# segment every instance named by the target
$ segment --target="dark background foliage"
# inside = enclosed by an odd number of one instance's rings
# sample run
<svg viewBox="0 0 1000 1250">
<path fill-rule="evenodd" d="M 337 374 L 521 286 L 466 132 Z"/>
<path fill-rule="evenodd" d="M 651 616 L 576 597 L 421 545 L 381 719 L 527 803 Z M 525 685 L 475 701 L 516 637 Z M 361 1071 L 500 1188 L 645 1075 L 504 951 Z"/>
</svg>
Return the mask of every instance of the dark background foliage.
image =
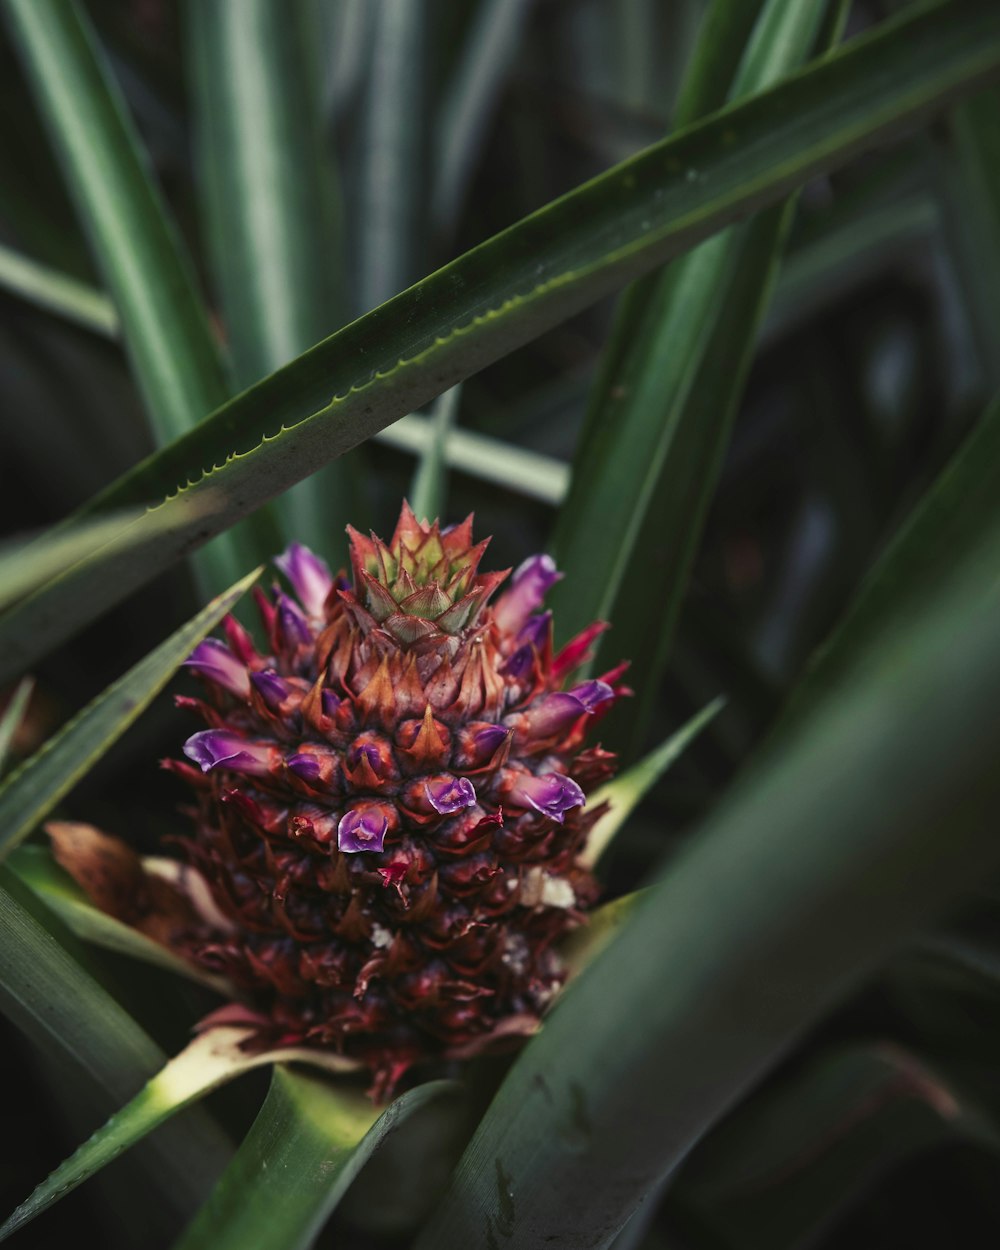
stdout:
<svg viewBox="0 0 1000 1250">
<path fill-rule="evenodd" d="M 973 223 L 964 216 L 952 126 L 947 121 L 807 187 L 703 537 L 649 736 L 651 744 L 719 692 L 727 694 L 726 711 L 672 772 L 621 837 L 610 865 L 609 892 L 634 888 L 761 743 L 788 693 L 889 535 L 967 432 L 996 379 L 995 327 L 983 318 Z M 801 1246 L 935 1248 L 992 1244 L 1000 1227 L 1000 1177 L 994 1145 L 977 1117 L 1000 1113 L 1000 1078 L 989 1039 L 997 1037 L 998 906 L 986 895 L 952 929 L 981 959 L 959 965 L 927 942 L 907 953 L 813 1035 L 688 1161 L 648 1234 L 650 1246 L 750 1250 Z M 471 176 L 458 229 L 450 241 L 429 225 L 426 187 L 413 209 L 408 279 L 422 274 L 664 133 L 701 7 L 695 0 L 612 4 L 598 0 L 537 0 Z M 0 367 L 5 409 L 0 501 L 2 533 L 13 536 L 57 520 L 153 445 L 118 345 L 0 293 Z M 201 258 L 181 7 L 166 0 L 92 0 L 88 5 L 193 255 Z M 569 462 L 613 306 L 607 301 L 469 380 L 462 398 L 462 426 Z M 0 42 L 0 241 L 87 281 L 98 281 L 13 52 Z M 194 588 L 185 572 L 174 570 L 45 661 L 20 749 L 23 753 L 195 608 Z M 0 1205 L 9 1209 L 78 1142 L 93 1118 L 65 1076 L 2 1025 L 7 1074 Z M 177 786 L 157 768 L 158 757 L 176 752 L 186 724 L 163 697 L 75 792 L 72 811 L 149 848 L 176 825 Z M 464 473 L 450 474 L 449 520 L 475 509 L 479 533 L 494 533 L 493 564 L 512 564 L 548 543 L 554 514 L 547 504 Z M 124 1202 L 134 1161 L 125 1161 L 20 1235 L 20 1245 L 49 1246 L 86 1228 L 105 1245 L 159 1244 L 158 1234 L 141 1238 L 142 1204 Z M 327 140 L 342 172 L 347 258 L 358 254 L 357 169 L 364 137 L 358 75 L 342 74 Z M 358 520 L 385 532 L 411 479 L 412 458 L 381 444 L 370 448 Z M 471 8 L 437 0 L 422 85 L 432 103 L 439 97 Z M 859 30 L 890 6 L 858 2 L 850 27 Z M 343 535 L 330 533 L 326 556 L 343 558 Z M 954 1090 L 980 1110 L 959 1110 Z M 243 1114 L 231 1099 L 222 1114 Z"/>
</svg>

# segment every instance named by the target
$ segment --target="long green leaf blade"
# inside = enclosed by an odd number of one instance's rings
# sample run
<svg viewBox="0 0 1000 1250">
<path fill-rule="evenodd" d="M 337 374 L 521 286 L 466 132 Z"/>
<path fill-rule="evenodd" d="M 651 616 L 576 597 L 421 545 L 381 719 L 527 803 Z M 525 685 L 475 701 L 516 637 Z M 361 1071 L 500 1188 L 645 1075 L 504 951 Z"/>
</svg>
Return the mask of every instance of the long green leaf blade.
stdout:
<svg viewBox="0 0 1000 1250">
<path fill-rule="evenodd" d="M 34 688 L 34 681 L 27 676 L 15 688 L 6 706 L 0 714 L 0 777 L 4 773 L 15 736 L 20 727 Z"/>
<path fill-rule="evenodd" d="M 614 638 L 601 648 L 603 660 L 611 646 L 631 659 L 640 699 L 628 716 L 628 754 L 640 746 L 649 708 L 655 696 L 688 574 L 736 412 L 793 207 L 779 206 L 705 243 L 669 267 L 638 307 L 635 298 L 626 301 L 610 347 L 617 364 L 604 372 L 587 421 L 593 428 L 583 439 L 584 457 L 575 463 L 569 499 L 559 515 L 555 555 L 568 576 L 552 597 L 555 617 L 570 635 L 597 617 L 615 622 Z M 812 0 L 766 0 L 735 77 L 732 94 L 737 98 L 766 89 L 811 54 L 829 6 Z"/>
<path fill-rule="evenodd" d="M 441 1081 L 424 1084 L 400 1096 L 383 1113 L 358 1091 L 337 1089 L 327 1082 L 279 1066 L 275 1068 L 268 1096 L 247 1138 L 205 1206 L 177 1244 L 174 1250 L 240 1250 L 251 1245 L 257 1250 L 308 1250 L 359 1171 L 400 1123 L 429 1104 L 456 1091 L 454 1083 Z"/>
<path fill-rule="evenodd" d="M 0 1240 L 4 1240 L 177 1113 L 224 1084 L 253 1069 L 282 1060 L 302 1060 L 333 1071 L 344 1068 L 337 1057 L 318 1051 L 290 1048 L 279 1051 L 256 1052 L 242 1048 L 254 1031 L 235 1027 L 216 1027 L 201 1034 L 151 1078 L 139 1092 L 66 1160 L 22 1203 L 0 1228 Z"/>
<path fill-rule="evenodd" d="M 594 808 L 607 800 L 611 808 L 591 830 L 579 860 L 591 868 L 596 864 L 639 803 L 691 743 L 716 716 L 725 704 L 725 698 L 718 697 L 693 716 L 656 749 L 593 793 L 587 803 Z"/>
<path fill-rule="evenodd" d="M 108 992 L 89 975 L 72 953 L 72 939 L 5 866 L 0 869 L 0 1010 L 39 1044 L 58 1047 L 64 1060 L 85 1073 L 101 1092 L 101 1103 L 119 1105 L 164 1064 L 164 1053 Z M 222 1171 L 228 1157 L 228 1145 L 219 1130 L 200 1112 L 192 1112 L 155 1145 L 158 1158 L 157 1183 L 199 1201 L 212 1177 Z"/>
<path fill-rule="evenodd" d="M 119 315 L 123 339 L 158 442 L 170 443 L 227 400 L 229 393 L 204 308 L 198 296 L 191 265 L 169 216 L 121 92 L 103 58 L 87 17 L 74 0 L 8 0 L 3 11 L 16 43 L 99 268 Z M 230 584 L 242 570 L 233 545 L 226 539 L 201 557 L 200 566 L 211 589 Z"/>
<path fill-rule="evenodd" d="M 606 1247 L 637 1204 L 806 1028 L 910 935 L 1000 865 L 994 817 L 1000 789 L 994 749 L 1000 727 L 1000 599 L 996 579 L 1000 526 L 995 526 L 940 587 L 939 599 L 879 639 L 781 753 L 763 758 L 641 902 L 619 936 L 580 977 L 512 1069 L 457 1169 L 452 1189 L 417 1246 L 477 1244 L 487 1228 L 510 1250 L 525 1250 L 552 1237 Z"/>
<path fill-rule="evenodd" d="M 316 57 L 315 6 L 305 0 L 276 5 L 270 0 L 194 0 L 185 7 L 194 68 L 197 144 L 207 237 L 238 388 L 248 387 L 282 366 L 344 323 L 341 213 L 331 150 L 324 138 Z M 354 518 L 352 481 L 357 477 L 357 466 L 333 465 L 307 479 L 281 502 L 288 532 L 320 550 Z"/>
<path fill-rule="evenodd" d="M 10 852 L 53 808 L 89 768 L 139 716 L 197 644 L 228 613 L 259 575 L 258 569 L 208 605 L 93 700 L 0 785 L 0 859 Z"/>
<path fill-rule="evenodd" d="M 0 288 L 25 300 L 47 311 L 52 312 L 105 338 L 118 338 L 120 328 L 117 312 L 108 297 L 88 284 L 42 264 L 7 247 L 0 245 Z"/>
<path fill-rule="evenodd" d="M 997 467 L 1000 463 L 1000 397 L 996 398 L 954 456 L 896 533 L 862 583 L 842 620 L 817 652 L 808 672 L 795 689 L 791 701 L 774 732 L 775 738 L 787 731 L 821 694 L 834 688 L 855 656 L 887 622 L 904 614 L 919 595 L 928 591 L 951 567 L 956 554 L 1000 519 L 1000 495 L 997 490 Z"/>
<path fill-rule="evenodd" d="M 217 488 L 222 501 L 170 537 L 151 538 L 131 553 L 90 563 L 24 605 L 0 628 L 1 670 L 19 666 L 83 622 L 76 603 L 79 581 L 89 583 L 88 618 L 141 584 L 180 554 L 210 537 L 311 471 L 573 312 L 739 218 L 788 194 L 801 183 L 913 125 L 1000 71 L 1000 10 L 989 0 L 958 0 L 916 7 L 760 96 L 735 106 L 626 162 L 514 226 L 338 333 L 213 415 L 201 427 L 137 467 L 93 501 L 97 507 L 171 494 L 179 482 L 193 482 L 161 506 L 180 516 L 208 488 Z"/>
</svg>

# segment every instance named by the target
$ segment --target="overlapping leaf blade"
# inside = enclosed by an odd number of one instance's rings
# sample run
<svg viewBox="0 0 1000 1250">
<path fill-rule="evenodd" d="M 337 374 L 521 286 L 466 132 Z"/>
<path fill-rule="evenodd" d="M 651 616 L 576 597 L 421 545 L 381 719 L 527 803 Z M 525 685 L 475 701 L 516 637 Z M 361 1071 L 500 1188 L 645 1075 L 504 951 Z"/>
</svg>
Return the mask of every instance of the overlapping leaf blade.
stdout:
<svg viewBox="0 0 1000 1250">
<path fill-rule="evenodd" d="M 552 1235 L 606 1247 L 637 1204 L 753 1082 L 827 1009 L 911 933 L 1000 865 L 993 815 L 1000 790 L 994 743 L 1000 728 L 1000 601 L 995 572 L 1000 551 L 1000 525 L 995 525 L 939 587 L 939 596 L 884 633 L 778 754 L 761 759 L 649 893 L 605 952 L 581 976 L 513 1068 L 456 1171 L 453 1188 L 418 1245 L 460 1244 L 499 1229 L 511 1250 L 539 1244 Z"/>
<path fill-rule="evenodd" d="M 8 619 L 0 631 L 6 668 L 17 668 L 176 558 L 359 441 L 583 306 L 748 213 L 783 196 L 820 170 L 829 169 L 918 121 L 995 73 L 1000 65 L 1000 11 L 988 0 L 959 0 L 918 7 L 774 89 L 648 150 L 518 224 L 340 332 L 228 405 L 194 431 L 139 466 L 93 502 L 102 507 L 159 496 L 195 479 L 163 506 L 180 515 L 208 488 L 218 491 L 219 507 L 184 525 L 179 536 L 152 538 L 129 555 L 95 561 L 50 587 Z M 89 587 L 85 615 L 77 603 L 80 579 Z"/>
<path fill-rule="evenodd" d="M 355 1089 L 334 1089 L 329 1083 L 280 1066 L 275 1067 L 269 1094 L 251 1130 L 213 1194 L 174 1250 L 239 1250 L 251 1244 L 258 1250 L 307 1250 L 357 1174 L 402 1120 L 417 1114 L 430 1103 L 453 1094 L 457 1086 L 444 1080 L 423 1084 L 398 1097 L 383 1113 Z"/>
<path fill-rule="evenodd" d="M 0 859 L 7 854 L 43 819 L 110 745 L 133 723 L 205 635 L 231 610 L 260 573 L 259 569 L 214 600 L 98 696 L 0 785 Z"/>
</svg>

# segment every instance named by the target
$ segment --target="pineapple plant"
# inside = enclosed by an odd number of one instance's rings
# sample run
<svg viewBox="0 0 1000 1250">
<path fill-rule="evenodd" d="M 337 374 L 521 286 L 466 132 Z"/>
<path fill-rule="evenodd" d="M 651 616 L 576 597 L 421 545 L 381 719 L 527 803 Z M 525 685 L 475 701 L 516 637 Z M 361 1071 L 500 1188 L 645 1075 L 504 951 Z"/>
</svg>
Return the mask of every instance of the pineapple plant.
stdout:
<svg viewBox="0 0 1000 1250">
<path fill-rule="evenodd" d="M 556 944 L 596 900 L 598 883 L 577 857 L 602 809 L 587 805 L 587 794 L 612 774 L 614 756 L 585 739 L 626 688 L 619 683 L 625 665 L 583 683 L 571 681 L 604 626 L 597 624 L 553 653 L 551 613 L 543 610 L 544 596 L 559 576 L 549 556 L 532 556 L 513 573 L 478 571 L 488 542 L 473 543 L 472 518 L 448 528 L 418 520 L 406 503 L 389 543 L 350 530 L 351 581 L 298 543 L 276 561 L 292 591 L 257 597 L 267 645 L 263 654 L 233 616 L 225 621 L 226 641 L 205 639 L 186 662 L 204 682 L 206 699 L 180 698 L 208 724 L 183 744 L 187 761 L 169 763 L 196 791 L 195 833 L 182 841 L 188 858 L 204 877 L 229 928 L 183 942 L 190 958 L 230 979 L 262 1014 L 260 1042 L 305 1043 L 334 1049 L 371 1069 L 376 1098 L 387 1098 L 407 1068 L 429 1058 L 464 1058 L 533 1031 L 566 975 Z"/>
</svg>

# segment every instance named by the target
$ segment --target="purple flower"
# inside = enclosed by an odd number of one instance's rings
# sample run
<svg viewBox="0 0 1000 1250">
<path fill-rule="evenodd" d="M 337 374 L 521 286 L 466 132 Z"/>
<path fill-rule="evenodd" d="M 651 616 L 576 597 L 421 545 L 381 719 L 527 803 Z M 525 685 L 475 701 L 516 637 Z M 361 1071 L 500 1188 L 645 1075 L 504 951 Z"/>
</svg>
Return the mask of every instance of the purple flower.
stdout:
<svg viewBox="0 0 1000 1250">
<path fill-rule="evenodd" d="M 309 617 L 322 618 L 324 614 L 324 605 L 333 583 L 329 568 L 325 562 L 302 544 L 293 541 L 285 552 L 274 560 L 275 564 L 288 579 Z"/>
<path fill-rule="evenodd" d="M 252 673 L 250 680 L 268 708 L 273 711 L 278 711 L 289 691 L 287 683 L 276 673 L 272 670 Z"/>
<path fill-rule="evenodd" d="M 476 732 L 474 740 L 476 753 L 479 758 L 489 759 L 510 734 L 510 729 L 500 725 L 492 725 Z"/>
<path fill-rule="evenodd" d="M 338 848 L 345 853 L 372 852 L 379 852 L 383 850 L 384 840 L 387 829 L 387 820 L 384 814 L 376 811 L 357 808 L 349 811 L 341 818 L 338 827 Z"/>
<path fill-rule="evenodd" d="M 551 627 L 552 615 L 551 611 L 547 611 L 530 617 L 517 636 L 517 643 L 521 646 L 530 646 L 540 651 L 548 636 Z"/>
<path fill-rule="evenodd" d="M 279 595 L 276 602 L 279 629 L 284 640 L 292 647 L 303 645 L 312 645 L 313 637 L 306 617 L 299 606 L 285 595 Z"/>
<path fill-rule="evenodd" d="M 435 810 L 442 814 L 450 814 L 474 805 L 478 801 L 473 783 L 466 778 L 456 778 L 447 775 L 427 782 L 425 787 L 428 799 Z"/>
<path fill-rule="evenodd" d="M 184 665 L 215 682 L 239 697 L 246 697 L 249 693 L 249 678 L 246 668 L 242 662 L 236 658 L 225 644 L 213 638 L 208 638 L 198 644 Z"/>
<path fill-rule="evenodd" d="M 183 747 L 185 755 L 199 766 L 204 773 L 223 766 L 232 771 L 255 776 L 264 776 L 270 771 L 270 760 L 274 748 L 266 744 L 250 742 L 235 733 L 223 730 L 208 730 L 198 732 L 188 738 Z"/>
<path fill-rule="evenodd" d="M 289 757 L 286 761 L 286 767 L 295 775 L 308 783 L 316 781 L 320 774 L 320 763 L 315 755 L 299 753 Z"/>
<path fill-rule="evenodd" d="M 585 796 L 579 785 L 569 777 L 558 773 L 550 773 L 539 776 L 529 774 L 518 779 L 511 793 L 514 800 L 522 805 L 526 805 L 558 822 L 563 823 L 565 811 L 585 804 Z"/>
<path fill-rule="evenodd" d="M 581 684 L 567 692 L 554 692 L 544 697 L 524 714 L 523 724 L 526 731 L 532 737 L 546 738 L 567 728 L 582 715 L 594 712 L 599 705 L 614 697 L 614 691 L 608 684 L 601 681 L 593 680 Z"/>
<path fill-rule="evenodd" d="M 321 701 L 323 713 L 327 716 L 331 718 L 335 715 L 341 703 L 341 699 L 332 691 L 328 689 L 323 689 L 321 695 Z"/>
<path fill-rule="evenodd" d="M 524 561 L 514 573 L 510 588 L 496 603 L 494 614 L 498 627 L 505 632 L 518 633 L 532 615 L 541 605 L 547 592 L 562 576 L 551 557 L 545 554 L 539 554 Z"/>
<path fill-rule="evenodd" d="M 525 645 L 518 648 L 501 666 L 500 671 L 515 681 L 522 681 L 531 674 L 535 654 L 534 649 L 529 645 Z"/>
</svg>

